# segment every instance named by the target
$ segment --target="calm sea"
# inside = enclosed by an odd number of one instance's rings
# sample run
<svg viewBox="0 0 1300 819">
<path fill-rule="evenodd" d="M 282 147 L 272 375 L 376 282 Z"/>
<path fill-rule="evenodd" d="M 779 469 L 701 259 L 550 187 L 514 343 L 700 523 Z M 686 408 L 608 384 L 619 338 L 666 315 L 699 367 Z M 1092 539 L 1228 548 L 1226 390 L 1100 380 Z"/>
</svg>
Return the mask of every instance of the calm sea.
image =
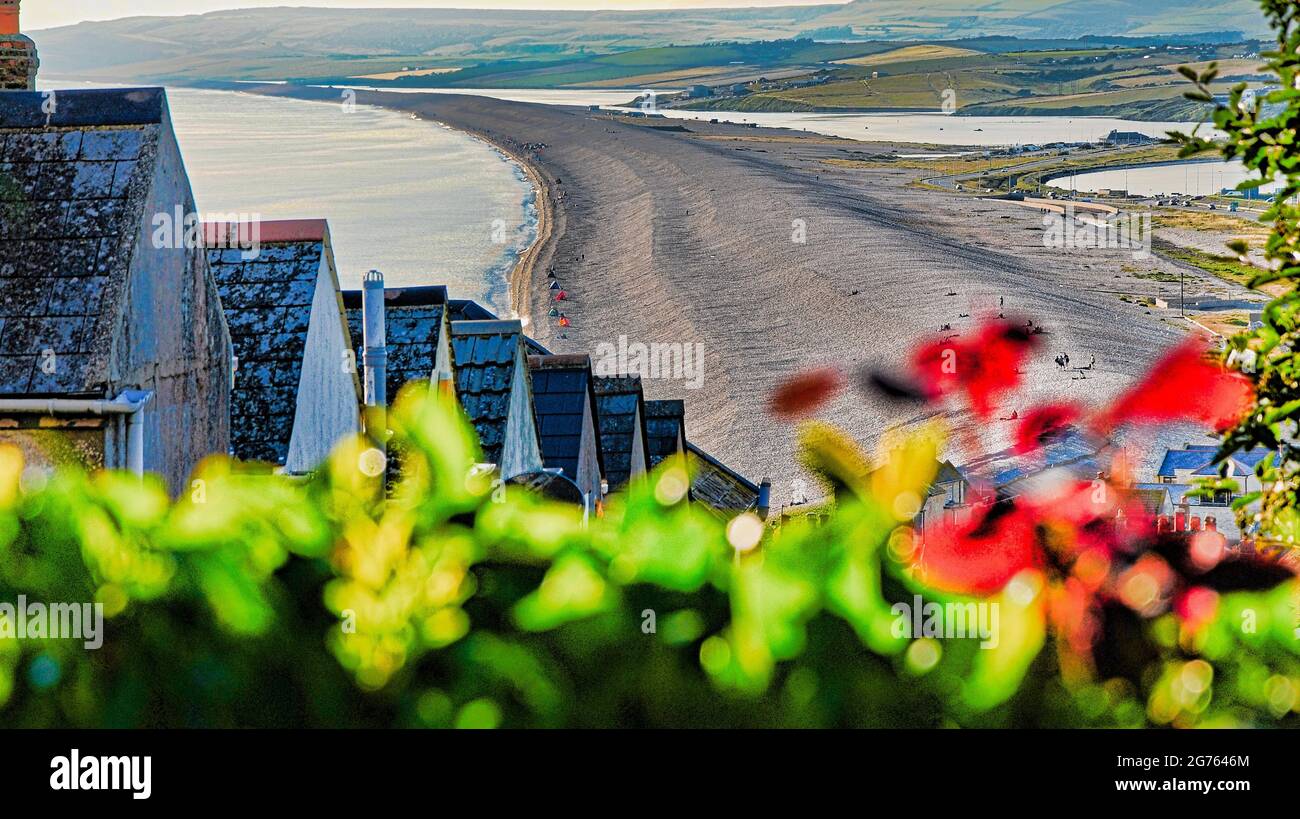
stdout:
<svg viewBox="0 0 1300 819">
<path fill-rule="evenodd" d="M 453 296 L 476 299 L 506 316 L 509 312 L 506 276 L 536 235 L 535 194 L 522 169 L 486 143 L 433 122 L 414 120 L 408 115 L 360 105 L 347 112 L 342 106 L 229 92 L 176 88 L 167 90 L 173 119 L 199 209 L 203 214 L 252 213 L 265 219 L 328 218 L 342 286 L 356 288 L 367 269 L 382 269 L 390 285 L 447 284 Z M 48 82 L 48 87 L 88 87 L 84 84 Z"/>
</svg>

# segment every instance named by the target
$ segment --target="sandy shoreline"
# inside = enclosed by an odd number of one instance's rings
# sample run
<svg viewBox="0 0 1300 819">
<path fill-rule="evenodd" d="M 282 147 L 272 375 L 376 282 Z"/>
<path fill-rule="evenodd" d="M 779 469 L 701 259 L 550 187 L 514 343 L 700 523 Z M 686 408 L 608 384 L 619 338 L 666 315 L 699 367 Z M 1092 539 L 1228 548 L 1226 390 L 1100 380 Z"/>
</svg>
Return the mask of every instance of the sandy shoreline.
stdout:
<svg viewBox="0 0 1300 819">
<path fill-rule="evenodd" d="M 524 321 L 526 326 L 531 325 L 532 318 L 527 309 L 526 288 L 532 279 L 534 271 L 545 264 L 548 256 L 553 250 L 554 226 L 558 210 L 551 185 L 545 178 L 542 170 L 526 158 L 493 141 L 479 137 L 518 165 L 524 172 L 534 190 L 537 215 L 536 235 L 524 252 L 519 255 L 507 278 L 507 285 L 512 313 Z"/>
<path fill-rule="evenodd" d="M 533 319 L 529 313 L 525 290 L 535 270 L 544 265 L 553 249 L 555 232 L 554 227 L 558 213 L 551 181 L 547 179 L 544 169 L 528 159 L 527 155 L 485 134 L 443 122 L 442 124 L 480 140 L 521 168 L 533 189 L 537 218 L 536 234 L 530 244 L 517 258 L 506 278 L 508 296 L 512 314 L 525 322 L 525 326 L 531 326 Z"/>
<path fill-rule="evenodd" d="M 845 167 L 844 158 L 889 158 L 889 151 L 910 148 L 802 133 L 693 122 L 660 129 L 653 120 L 614 120 L 583 109 L 507 102 L 481 97 L 360 92 L 357 101 L 412 112 L 484 139 L 524 166 L 538 192 L 539 238 L 518 260 L 509 285 L 515 311 L 532 319 L 529 333 L 558 353 L 594 353 L 598 345 L 628 342 L 695 344 L 705 353 L 702 382 L 672 376 L 644 379 L 648 398 L 686 398 L 688 437 L 751 478 L 771 477 L 777 503 L 805 478 L 796 465 L 795 428 L 766 413 L 767 395 L 784 377 L 809 365 L 834 364 L 850 370 L 898 365 L 918 339 L 934 336 L 945 323 L 959 334 L 1004 299 L 1007 314 L 1026 316 L 1050 328 L 1042 355 L 1027 367 L 1032 398 L 1100 403 L 1129 385 L 1163 350 L 1188 332 L 1188 324 L 1132 301 L 1130 294 L 1156 295 L 1178 287 L 1152 277 L 1178 271 L 1160 258 L 1136 259 L 1129 252 L 1047 248 L 1041 215 L 998 202 L 984 202 L 910 185 L 923 172 L 889 167 Z M 852 391 L 819 413 L 870 448 L 887 427 L 916 418 L 913 411 Z M 562 329 L 548 313 L 553 303 L 546 276 L 552 268 L 570 297 L 561 306 L 573 325 Z M 1097 357 L 1097 368 L 1083 380 L 1058 371 L 1051 359 L 1060 351 L 1079 361 Z M 334 101 L 336 90 L 278 86 L 267 93 Z M 981 430 L 991 447 L 1007 437 L 1011 425 L 994 423 Z"/>
</svg>

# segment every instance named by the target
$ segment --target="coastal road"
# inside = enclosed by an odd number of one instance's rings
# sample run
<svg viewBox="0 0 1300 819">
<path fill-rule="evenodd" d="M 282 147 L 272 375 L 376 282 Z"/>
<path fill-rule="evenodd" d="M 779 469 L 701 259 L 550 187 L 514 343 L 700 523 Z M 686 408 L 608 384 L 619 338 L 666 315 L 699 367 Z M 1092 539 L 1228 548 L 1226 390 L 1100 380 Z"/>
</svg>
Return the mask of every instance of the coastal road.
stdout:
<svg viewBox="0 0 1300 819">
<path fill-rule="evenodd" d="M 553 207 L 552 233 L 532 269 L 515 283 L 515 309 L 531 319 L 530 333 L 557 352 L 595 353 L 599 344 L 639 343 L 702 344 L 705 371 L 697 389 L 690 375 L 645 380 L 647 398 L 686 398 L 688 437 L 753 480 L 771 477 L 777 505 L 799 481 L 793 425 L 776 420 L 766 410 L 768 395 L 781 380 L 808 366 L 832 364 L 846 369 L 901 366 L 917 340 L 934 336 L 945 323 L 960 333 L 987 312 L 1027 317 L 1049 328 L 1045 347 L 1027 371 L 1032 393 L 1041 398 L 1100 402 L 1125 386 L 1182 333 L 1173 323 L 1116 297 L 1116 287 L 1151 284 L 1130 279 L 1129 252 L 1044 248 L 1041 215 L 910 186 L 905 172 L 856 170 L 838 159 L 889 147 L 801 133 L 692 122 L 615 119 L 583 109 L 505 102 L 481 97 L 360 92 L 356 102 L 404 110 L 483 136 L 532 165 Z M 916 411 L 852 390 L 819 413 L 870 447 L 889 425 L 917 418 Z M 551 316 L 547 272 L 552 267 L 571 300 L 560 305 L 573 324 L 563 329 Z M 1051 359 L 1061 351 L 1080 362 L 1095 354 L 1097 369 L 1083 380 L 1057 370 Z M 981 426 L 990 447 L 1005 442 L 1010 423 Z M 288 89 L 272 92 L 337 99 L 337 90 Z M 1025 400 L 1006 405 L 1023 413 Z"/>
</svg>

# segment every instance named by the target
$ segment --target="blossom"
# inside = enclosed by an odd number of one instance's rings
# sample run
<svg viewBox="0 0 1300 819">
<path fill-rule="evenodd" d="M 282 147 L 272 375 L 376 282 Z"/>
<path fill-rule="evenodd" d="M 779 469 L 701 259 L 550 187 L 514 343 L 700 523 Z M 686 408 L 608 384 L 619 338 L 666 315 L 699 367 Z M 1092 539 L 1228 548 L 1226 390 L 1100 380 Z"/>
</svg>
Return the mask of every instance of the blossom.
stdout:
<svg viewBox="0 0 1300 819">
<path fill-rule="evenodd" d="M 932 402 L 958 393 L 965 397 L 976 414 L 986 419 L 992 413 L 998 398 L 1018 385 L 1020 381 L 1020 368 L 1029 352 L 1036 346 L 1036 339 L 1026 327 L 1010 321 L 1001 319 L 986 322 L 979 326 L 969 342 L 953 338 L 933 341 L 921 346 L 911 358 L 912 374 L 922 395 Z"/>
</svg>

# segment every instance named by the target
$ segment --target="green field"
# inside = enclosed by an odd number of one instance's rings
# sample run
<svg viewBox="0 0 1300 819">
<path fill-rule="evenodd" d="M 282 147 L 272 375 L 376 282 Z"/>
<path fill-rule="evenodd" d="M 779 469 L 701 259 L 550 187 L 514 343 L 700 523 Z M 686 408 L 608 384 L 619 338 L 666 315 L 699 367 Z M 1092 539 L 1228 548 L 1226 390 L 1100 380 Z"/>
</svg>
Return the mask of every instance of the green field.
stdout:
<svg viewBox="0 0 1300 819">
<path fill-rule="evenodd" d="M 1255 50 L 1256 44 L 1189 48 L 1173 47 L 976 51 L 969 40 L 942 44 L 914 44 L 816 66 L 819 73 L 755 85 L 742 95 L 726 92 L 710 98 L 685 100 L 678 104 L 692 109 L 752 112 L 803 111 L 944 110 L 946 101 L 958 114 L 1103 116 L 1152 121 L 1195 121 L 1205 108 L 1183 97 L 1189 85 L 1177 72 L 1178 65 L 1223 60 L 1239 76 L 1248 76 L 1250 61 L 1241 57 Z M 1218 84 L 1225 93 L 1235 81 Z M 819 78 L 817 85 L 799 82 Z"/>
<path fill-rule="evenodd" d="M 713 93 L 677 99 L 661 96 L 661 104 L 708 110 L 754 112 L 950 111 L 958 114 L 1104 116 L 1157 121 L 1186 121 L 1198 118 L 1203 108 L 1181 97 L 1187 86 L 1176 66 L 1226 60 L 1225 80 L 1253 79 L 1261 43 L 1224 44 L 1222 34 L 1203 38 L 1095 36 L 1067 40 L 1006 35 L 946 37 L 937 17 L 906 14 L 882 27 L 879 39 L 863 40 L 844 15 L 866 13 L 868 3 L 849 6 L 811 10 L 749 10 L 713 18 L 714 12 L 661 16 L 613 15 L 602 28 L 600 14 L 503 12 L 488 26 L 455 10 L 385 11 L 363 16 L 354 10 L 277 10 L 205 15 L 203 29 L 181 19 L 80 26 L 41 35 L 42 57 L 54 71 L 77 65 L 115 42 L 122 46 L 100 71 L 164 82 L 234 79 L 365 85 L 396 88 L 649 89 L 671 93 L 703 84 Z M 786 19 L 783 38 L 753 39 L 758 29 L 738 23 Z M 980 10 L 992 20 L 1014 21 L 1024 0 L 1007 1 Z M 221 47 L 221 38 L 243 32 L 238 47 Z M 732 39 L 705 39 L 705 31 L 734 31 Z M 96 79 L 102 74 L 87 67 L 73 76 Z M 188 47 L 178 54 L 165 44 L 184 40 Z M 615 21 L 639 22 L 615 34 Z M 97 38 L 68 39 L 93 30 Z M 737 24 L 733 28 L 717 27 L 725 19 Z M 642 25 L 648 19 L 673 25 Z M 262 20 L 262 30 L 244 30 Z M 1192 18 L 1209 10 L 1188 10 Z"/>
</svg>

